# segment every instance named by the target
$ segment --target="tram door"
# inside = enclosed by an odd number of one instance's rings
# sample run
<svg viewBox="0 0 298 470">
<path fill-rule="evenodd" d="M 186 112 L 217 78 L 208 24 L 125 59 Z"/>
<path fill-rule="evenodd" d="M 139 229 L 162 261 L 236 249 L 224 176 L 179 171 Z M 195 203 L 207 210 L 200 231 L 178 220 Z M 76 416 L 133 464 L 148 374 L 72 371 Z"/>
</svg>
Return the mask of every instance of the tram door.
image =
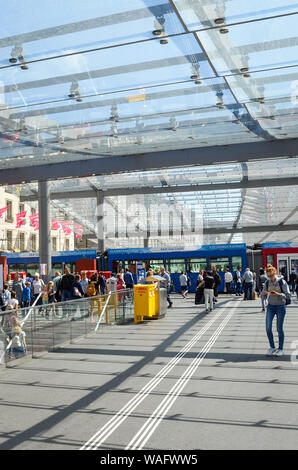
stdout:
<svg viewBox="0 0 298 470">
<path fill-rule="evenodd" d="M 277 255 L 277 262 L 278 274 L 282 274 L 287 282 L 289 281 L 290 274 L 293 268 L 298 276 L 298 253 L 296 254 Z"/>
</svg>

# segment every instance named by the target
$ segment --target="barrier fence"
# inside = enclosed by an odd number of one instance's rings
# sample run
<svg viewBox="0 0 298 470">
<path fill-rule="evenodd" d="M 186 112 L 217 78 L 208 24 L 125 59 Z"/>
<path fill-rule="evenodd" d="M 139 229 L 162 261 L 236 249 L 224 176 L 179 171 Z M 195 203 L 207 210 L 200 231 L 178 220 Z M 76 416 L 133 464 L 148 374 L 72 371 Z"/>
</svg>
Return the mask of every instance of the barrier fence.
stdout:
<svg viewBox="0 0 298 470">
<path fill-rule="evenodd" d="M 35 358 L 41 354 L 55 349 L 65 344 L 70 343 L 79 338 L 98 332 L 108 324 L 121 324 L 134 321 L 134 305 L 132 288 L 110 293 L 109 294 L 50 304 L 35 305 L 30 307 L 16 310 L 9 310 L 0 313 L 0 365 L 8 366 L 18 359 L 23 358 Z M 21 332 L 14 328 L 21 327 Z M 24 344 L 25 350 L 21 349 Z"/>
</svg>

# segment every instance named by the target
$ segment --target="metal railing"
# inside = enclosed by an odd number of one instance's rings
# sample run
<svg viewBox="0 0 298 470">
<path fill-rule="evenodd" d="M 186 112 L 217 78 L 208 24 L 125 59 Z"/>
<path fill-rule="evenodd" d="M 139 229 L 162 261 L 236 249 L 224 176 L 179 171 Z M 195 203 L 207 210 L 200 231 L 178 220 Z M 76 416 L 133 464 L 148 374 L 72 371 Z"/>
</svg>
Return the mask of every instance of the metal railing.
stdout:
<svg viewBox="0 0 298 470">
<path fill-rule="evenodd" d="M 99 329 L 111 324 L 121 324 L 134 321 L 133 289 L 127 289 L 108 294 L 57 303 L 37 305 L 17 310 L 10 310 L 0 313 L 0 364 L 7 366 L 17 359 L 35 358 L 41 354 L 55 349 L 65 344 L 70 343 L 81 337 L 96 333 Z M 15 347 L 12 339 L 14 335 L 14 329 L 18 322 L 25 334 L 25 341 L 26 347 L 24 352 Z"/>
</svg>

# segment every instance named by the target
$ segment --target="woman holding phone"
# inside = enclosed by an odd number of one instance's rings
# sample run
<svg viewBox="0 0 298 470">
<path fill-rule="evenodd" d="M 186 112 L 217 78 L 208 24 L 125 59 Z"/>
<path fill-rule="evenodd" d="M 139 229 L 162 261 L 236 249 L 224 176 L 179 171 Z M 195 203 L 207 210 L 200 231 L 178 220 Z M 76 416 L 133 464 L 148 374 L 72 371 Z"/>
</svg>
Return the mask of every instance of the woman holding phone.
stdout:
<svg viewBox="0 0 298 470">
<path fill-rule="evenodd" d="M 266 331 L 270 346 L 266 356 L 283 356 L 284 334 L 283 325 L 286 312 L 286 305 L 290 303 L 290 294 L 288 285 L 283 278 L 277 276 L 277 271 L 275 267 L 271 266 L 266 269 L 266 272 L 268 279 L 265 283 L 262 293 L 262 298 L 267 299 L 268 303 L 266 318 Z M 272 329 L 272 323 L 275 315 L 277 316 L 277 329 L 279 340 L 279 346 L 277 350 L 275 347 Z"/>
</svg>

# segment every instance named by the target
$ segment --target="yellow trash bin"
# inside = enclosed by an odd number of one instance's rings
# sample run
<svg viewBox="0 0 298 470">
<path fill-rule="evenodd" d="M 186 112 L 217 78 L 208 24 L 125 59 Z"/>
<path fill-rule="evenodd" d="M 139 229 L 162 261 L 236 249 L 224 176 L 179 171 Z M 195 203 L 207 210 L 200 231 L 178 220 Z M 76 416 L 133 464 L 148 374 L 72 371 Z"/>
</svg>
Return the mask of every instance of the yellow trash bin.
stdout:
<svg viewBox="0 0 298 470">
<path fill-rule="evenodd" d="M 147 317 L 151 318 L 155 316 L 156 307 L 155 306 L 155 284 L 147 284 L 141 285 L 139 284 L 134 286 L 134 322 L 139 323 L 143 321 L 143 317 Z"/>
</svg>

